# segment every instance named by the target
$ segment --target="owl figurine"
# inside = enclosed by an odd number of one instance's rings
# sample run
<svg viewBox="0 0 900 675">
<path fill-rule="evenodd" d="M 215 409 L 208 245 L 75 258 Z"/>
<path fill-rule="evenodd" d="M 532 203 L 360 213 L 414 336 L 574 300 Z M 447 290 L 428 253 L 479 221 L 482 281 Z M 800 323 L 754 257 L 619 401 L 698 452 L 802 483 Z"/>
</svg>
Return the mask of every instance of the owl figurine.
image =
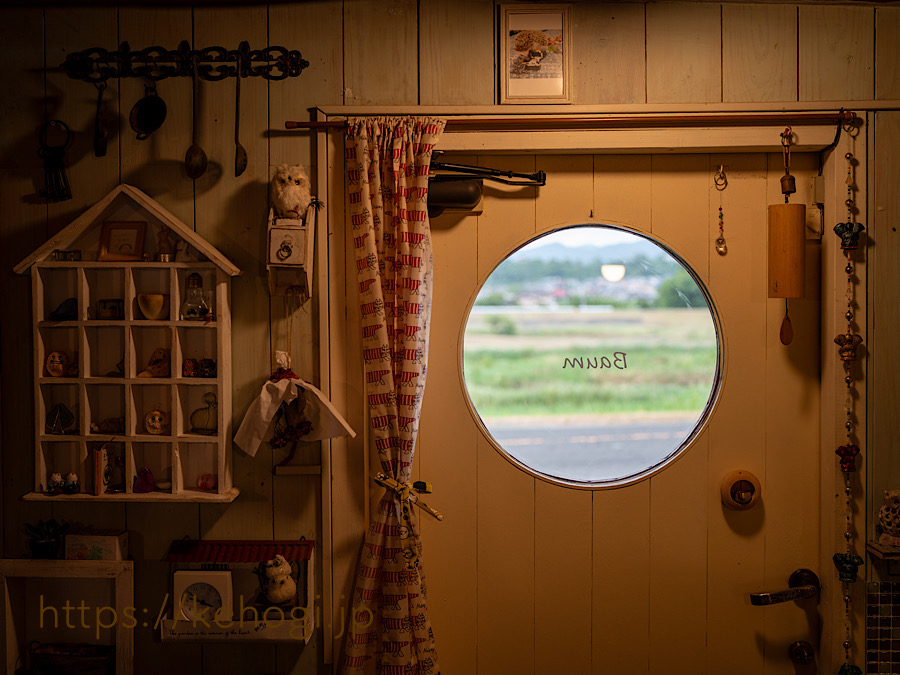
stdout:
<svg viewBox="0 0 900 675">
<path fill-rule="evenodd" d="M 276 216 L 281 218 L 298 219 L 303 219 L 311 201 L 310 182 L 308 175 L 302 165 L 295 165 L 281 164 L 276 169 L 271 181 L 271 199 Z"/>
</svg>

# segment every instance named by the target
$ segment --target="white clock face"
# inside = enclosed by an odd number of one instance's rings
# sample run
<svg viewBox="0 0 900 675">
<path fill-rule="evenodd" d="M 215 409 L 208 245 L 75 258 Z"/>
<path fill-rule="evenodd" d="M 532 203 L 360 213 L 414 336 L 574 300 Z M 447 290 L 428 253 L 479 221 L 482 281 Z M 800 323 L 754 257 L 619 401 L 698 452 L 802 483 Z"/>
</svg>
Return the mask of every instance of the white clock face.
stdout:
<svg viewBox="0 0 900 675">
<path fill-rule="evenodd" d="M 187 619 L 192 619 L 196 618 L 211 621 L 216 619 L 216 613 L 223 605 L 222 597 L 217 588 L 207 582 L 196 582 L 186 587 L 180 598 L 180 607 L 182 612 Z"/>
</svg>

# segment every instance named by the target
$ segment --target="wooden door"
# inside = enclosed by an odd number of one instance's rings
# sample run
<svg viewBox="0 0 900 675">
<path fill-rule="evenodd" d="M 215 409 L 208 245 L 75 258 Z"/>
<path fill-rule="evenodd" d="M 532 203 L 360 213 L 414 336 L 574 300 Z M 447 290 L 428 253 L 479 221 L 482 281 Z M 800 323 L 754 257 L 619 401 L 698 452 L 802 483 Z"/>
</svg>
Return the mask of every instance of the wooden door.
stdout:
<svg viewBox="0 0 900 675">
<path fill-rule="evenodd" d="M 545 188 L 514 188 L 486 182 L 482 215 L 443 215 L 433 220 L 435 283 L 428 379 L 416 460 L 418 477 L 435 482 L 436 494 L 429 500 L 447 515 L 441 524 L 422 518 L 429 602 L 443 673 L 722 673 L 794 673 L 787 647 L 796 640 L 819 641 L 819 609 L 792 602 L 764 607 L 750 606 L 749 592 L 785 589 L 791 571 L 807 566 L 829 581 L 832 570 L 820 570 L 820 358 L 819 241 L 808 241 L 806 297 L 789 303 L 795 338 L 787 348 L 778 340 L 785 302 L 767 299 L 766 205 L 782 201 L 778 180 L 783 172 L 780 154 L 566 155 L 455 157 L 454 161 L 521 171 L 547 171 Z M 513 249 L 541 232 L 580 223 L 619 223 L 654 236 L 683 257 L 707 285 L 721 319 L 725 375 L 719 400 L 705 430 L 675 462 L 649 479 L 614 489 L 591 490 L 562 487 L 530 475 L 509 462 L 482 433 L 467 403 L 459 361 L 467 310 L 484 279 Z M 723 509 L 718 486 L 725 475 L 738 468 L 752 472 L 761 480 L 762 502 L 748 512 Z M 809 203 L 808 186 L 818 158 L 795 154 L 792 166 L 799 190 L 794 202 Z M 723 257 L 714 252 L 721 198 L 729 252 Z M 727 167 L 728 187 L 717 192 L 712 176 L 719 165 Z"/>
</svg>

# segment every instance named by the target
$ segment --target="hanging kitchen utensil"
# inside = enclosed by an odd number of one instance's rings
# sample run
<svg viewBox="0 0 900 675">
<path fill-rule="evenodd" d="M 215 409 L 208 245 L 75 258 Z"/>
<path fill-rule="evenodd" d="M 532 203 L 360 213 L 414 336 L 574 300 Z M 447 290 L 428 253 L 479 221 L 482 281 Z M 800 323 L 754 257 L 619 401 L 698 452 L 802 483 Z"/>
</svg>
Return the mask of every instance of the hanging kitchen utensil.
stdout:
<svg viewBox="0 0 900 675">
<path fill-rule="evenodd" d="M 93 145 L 94 153 L 95 157 L 104 157 L 107 152 L 107 146 L 108 132 L 103 123 L 101 117 L 101 112 L 103 95 L 107 87 L 106 81 L 94 85 L 97 87 L 98 93 L 96 108 Z"/>
<path fill-rule="evenodd" d="M 788 314 L 788 303 L 786 298 L 785 301 L 785 314 L 780 329 L 779 337 L 782 344 L 786 346 L 792 342 L 793 338 L 793 330 L 791 321 Z"/>
<path fill-rule="evenodd" d="M 129 118 L 131 127 L 136 133 L 137 140 L 145 140 L 155 131 L 161 127 L 167 115 L 167 107 L 165 102 L 158 94 L 155 82 L 149 80 L 145 87 L 145 96 L 135 103 L 131 110 Z"/>
<path fill-rule="evenodd" d="M 39 134 L 40 149 L 37 154 L 44 160 L 45 182 L 45 188 L 39 192 L 41 196 L 50 202 L 57 202 L 71 199 L 72 195 L 65 171 L 64 160 L 64 153 L 71 139 L 71 133 L 67 125 L 60 120 L 50 120 L 41 127 Z"/>
<path fill-rule="evenodd" d="M 235 122 L 234 131 L 235 153 L 234 173 L 235 177 L 239 176 L 246 170 L 248 163 L 248 157 L 246 151 L 239 141 L 240 103 L 240 91 L 242 74 L 241 71 L 241 63 L 239 58 L 236 70 L 235 99 Z"/>
<path fill-rule="evenodd" d="M 198 90 L 197 61 L 195 57 L 193 62 L 192 73 L 192 87 L 193 91 L 192 96 L 193 101 L 192 144 L 188 149 L 185 156 L 185 169 L 187 174 L 191 179 L 195 180 L 204 174 L 207 168 L 208 160 L 205 151 L 201 148 L 197 142 L 198 110 Z"/>
</svg>

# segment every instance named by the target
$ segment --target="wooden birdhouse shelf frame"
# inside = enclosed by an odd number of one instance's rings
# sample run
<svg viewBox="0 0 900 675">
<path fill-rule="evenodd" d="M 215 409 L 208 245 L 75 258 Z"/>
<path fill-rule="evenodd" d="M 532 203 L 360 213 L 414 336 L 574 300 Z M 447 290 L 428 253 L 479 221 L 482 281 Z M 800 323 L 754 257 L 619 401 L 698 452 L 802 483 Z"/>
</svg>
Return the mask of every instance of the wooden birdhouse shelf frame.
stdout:
<svg viewBox="0 0 900 675">
<path fill-rule="evenodd" d="M 19 274 L 31 270 L 33 300 L 35 403 L 34 490 L 23 497 L 29 501 L 158 502 L 231 502 L 240 492 L 233 485 L 231 454 L 231 359 L 230 278 L 240 271 L 221 253 L 144 193 L 123 183 L 14 268 Z M 102 224 L 108 221 L 146 221 L 145 245 L 154 240 L 156 231 L 166 228 L 196 251 L 195 259 L 175 262 L 97 260 Z M 188 274 L 200 274 L 213 319 L 206 321 L 183 321 L 180 310 Z M 106 443 L 123 475 L 121 492 L 95 491 L 96 473 L 94 454 Z M 216 397 L 214 433 L 199 433 L 190 422 L 191 414 L 205 405 L 203 397 L 212 391 Z M 169 349 L 171 366 L 168 378 L 140 376 L 156 348 Z M 167 296 L 168 308 L 162 316 L 148 320 L 140 309 L 138 295 L 151 293 Z M 50 474 L 60 473 L 64 479 L 69 472 L 77 474 L 81 488 L 75 493 L 50 494 Z M 48 354 L 56 350 L 71 355 L 72 371 L 55 377 L 45 369 Z M 184 376 L 182 365 L 185 359 L 213 359 L 216 368 L 205 377 Z M 59 403 L 72 413 L 74 421 L 63 430 L 48 428 L 48 415 Z M 168 429 L 152 435 L 144 424 L 147 413 L 159 409 L 169 415 Z M 145 466 L 163 486 L 150 492 L 135 491 L 135 479 Z M 55 261 L 55 249 L 79 249 L 80 260 Z M 62 317 L 51 315 L 63 302 L 74 298 L 72 314 Z M 122 430 L 96 429 L 102 421 L 124 419 Z M 215 476 L 215 488 L 201 489 L 197 478 L 205 473 Z M 122 307 L 111 316 L 103 316 L 102 308 L 108 305 Z"/>
</svg>

